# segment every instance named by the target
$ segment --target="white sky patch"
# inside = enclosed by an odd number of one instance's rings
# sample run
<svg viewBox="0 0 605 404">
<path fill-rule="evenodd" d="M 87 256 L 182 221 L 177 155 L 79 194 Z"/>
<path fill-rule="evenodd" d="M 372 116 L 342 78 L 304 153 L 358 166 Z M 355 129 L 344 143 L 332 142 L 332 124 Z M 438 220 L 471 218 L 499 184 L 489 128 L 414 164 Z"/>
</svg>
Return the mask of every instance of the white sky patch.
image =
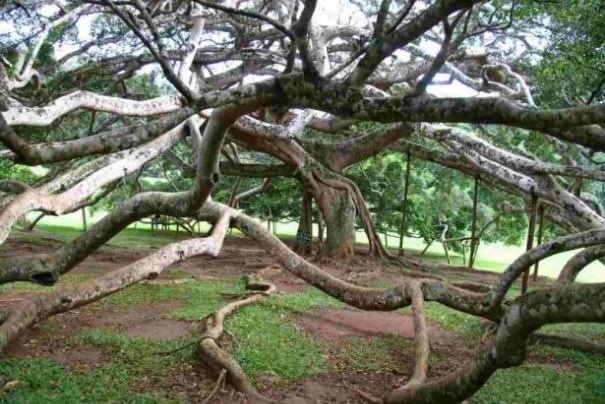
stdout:
<svg viewBox="0 0 605 404">
<path fill-rule="evenodd" d="M 361 33 L 372 28 L 372 21 L 357 7 L 348 0 L 335 0 L 319 2 L 313 16 L 313 23 L 318 26 L 352 26 L 359 27 Z M 464 97 L 485 96 L 490 94 L 480 93 L 454 80 L 451 84 L 428 85 L 427 91 L 431 94 L 438 97 Z M 78 39 L 81 44 L 94 40 L 91 34 L 91 28 L 96 14 L 81 16 L 76 24 L 78 31 Z M 411 60 L 410 52 L 406 50 L 398 50 L 393 53 L 394 58 L 388 58 L 384 63 L 395 60 L 402 68 L 406 68 L 406 63 Z M 55 57 L 59 59 L 80 48 L 80 45 L 63 43 L 55 47 Z M 203 46 L 217 46 L 229 39 L 226 33 L 217 33 L 206 37 L 203 41 Z M 219 74 L 242 63 L 230 61 L 228 62 L 212 64 L 209 68 L 213 74 Z M 422 40 L 420 46 L 425 53 L 434 56 L 439 51 L 441 44 L 433 41 Z M 41 8 L 40 14 L 46 17 L 51 18 L 57 14 L 59 9 L 55 6 L 49 5 Z M 15 31 L 15 22 L 1 22 L 0 27 L 0 33 L 9 33 Z M 119 45 L 108 44 L 101 48 L 106 52 L 124 53 Z M 249 75 L 243 79 L 246 84 L 259 81 L 267 78 L 267 76 Z M 143 66 L 140 73 L 148 73 L 161 70 L 156 64 Z M 444 74 L 438 74 L 435 79 L 442 82 L 449 77 Z M 77 64 L 77 60 L 69 60 L 65 67 L 70 68 Z M 425 6 L 424 2 L 417 2 L 415 8 L 420 9 Z M 146 51 L 142 48 L 132 53 L 137 55 Z M 41 31 L 41 27 L 31 27 L 32 33 L 35 28 Z M 160 76 L 157 77 L 163 82 L 168 82 Z M 203 68 L 204 73 L 208 74 L 208 68 Z M 23 31 L 28 27 L 19 27 Z M 92 50 L 100 49 L 93 46 Z M 179 68 L 177 63 L 174 68 Z"/>
<path fill-rule="evenodd" d="M 361 28 L 366 27 L 370 24 L 369 19 L 356 7 L 347 0 L 334 0 L 332 1 L 328 1 L 318 2 L 312 21 L 316 24 L 328 26 L 356 26 Z"/>
</svg>

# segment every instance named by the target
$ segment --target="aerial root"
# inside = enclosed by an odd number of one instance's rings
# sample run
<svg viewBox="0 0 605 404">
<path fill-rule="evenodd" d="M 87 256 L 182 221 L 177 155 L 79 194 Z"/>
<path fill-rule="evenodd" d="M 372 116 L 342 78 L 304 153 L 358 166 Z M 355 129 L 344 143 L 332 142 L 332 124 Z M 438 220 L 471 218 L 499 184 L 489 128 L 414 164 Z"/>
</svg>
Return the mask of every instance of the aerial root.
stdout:
<svg viewBox="0 0 605 404">
<path fill-rule="evenodd" d="M 199 346 L 199 350 L 203 360 L 207 364 L 218 373 L 225 372 L 227 381 L 237 390 L 243 393 L 256 403 L 273 403 L 274 401 L 260 394 L 248 380 L 241 367 L 233 357 L 220 348 L 217 342 L 224 333 L 224 319 L 238 308 L 262 299 L 275 292 L 275 287 L 273 284 L 261 282 L 251 282 L 245 287 L 258 292 L 245 298 L 231 302 L 203 320 L 203 328 L 202 337 Z"/>
</svg>

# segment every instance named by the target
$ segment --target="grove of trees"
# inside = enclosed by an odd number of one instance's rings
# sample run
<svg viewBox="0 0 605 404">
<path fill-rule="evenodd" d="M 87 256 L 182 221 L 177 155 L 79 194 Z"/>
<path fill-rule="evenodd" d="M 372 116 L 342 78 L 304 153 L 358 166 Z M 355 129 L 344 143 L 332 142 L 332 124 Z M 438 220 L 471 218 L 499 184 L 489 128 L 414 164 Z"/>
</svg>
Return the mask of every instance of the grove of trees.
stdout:
<svg viewBox="0 0 605 404">
<path fill-rule="evenodd" d="M 464 0 L 353 0 L 336 2 L 311 0 L 11 0 L 0 3 L 0 173 L 0 242 L 4 242 L 17 222 L 31 212 L 60 216 L 92 205 L 109 213 L 69 243 L 51 253 L 0 259 L 0 284 L 25 280 L 53 288 L 3 313 L 0 328 L 0 349 L 28 327 L 53 315 L 90 303 L 142 280 L 155 278 L 164 268 L 196 254 L 218 255 L 228 227 L 237 229 L 264 248 L 286 270 L 337 299 L 359 309 L 388 311 L 412 305 L 416 334 L 416 368 L 412 378 L 380 399 L 389 403 L 459 402 L 473 395 L 498 369 L 523 364 L 529 342 L 546 323 L 605 322 L 605 284 L 573 282 L 588 263 L 605 258 L 605 32 L 602 27 L 605 6 L 601 1 Z M 381 234 L 412 235 L 427 240 L 449 238 L 455 251 L 493 241 L 517 243 L 526 238 L 528 221 L 539 211 L 547 224 L 543 242 L 510 263 L 495 285 L 458 284 L 413 273 L 418 266 L 384 245 Z M 210 236 L 171 243 L 147 257 L 82 284 L 62 286 L 61 277 L 127 226 L 158 215 L 214 224 Z M 448 376 L 427 381 L 428 337 L 423 305 L 426 300 L 487 320 L 495 329 L 487 345 L 468 363 Z M 398 261 L 408 267 L 398 283 L 388 288 L 360 287 L 333 276 L 307 258 L 313 253 L 336 261 L 353 258 L 357 228 L 366 233 L 370 258 Z M 554 284 L 509 298 L 510 287 L 545 257 L 580 248 Z M 291 249 L 253 218 L 298 221 L 297 243 Z M 250 391 L 244 375 L 225 364 L 233 386 Z M 325 234 L 319 246 L 310 240 L 314 223 Z M 35 176 L 27 166 L 43 166 L 45 175 Z"/>
</svg>

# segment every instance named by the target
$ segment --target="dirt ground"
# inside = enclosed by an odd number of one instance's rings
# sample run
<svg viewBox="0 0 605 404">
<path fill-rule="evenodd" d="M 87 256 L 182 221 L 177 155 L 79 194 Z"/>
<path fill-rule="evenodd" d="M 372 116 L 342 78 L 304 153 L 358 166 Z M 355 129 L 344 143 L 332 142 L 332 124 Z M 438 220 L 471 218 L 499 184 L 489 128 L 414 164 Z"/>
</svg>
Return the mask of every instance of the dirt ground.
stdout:
<svg viewBox="0 0 605 404">
<path fill-rule="evenodd" d="M 46 332 L 41 325 L 30 329 L 10 345 L 6 352 L 7 357 L 44 357 L 52 359 L 62 365 L 79 369 L 89 369 L 104 365 L 104 358 L 100 351 L 84 345 L 65 346 L 66 339 L 84 330 L 108 326 L 130 336 L 145 337 L 155 341 L 168 340 L 193 335 L 196 325 L 192 322 L 162 318 L 162 313 L 178 308 L 178 301 L 164 301 L 151 305 L 139 305 L 120 311 L 109 310 L 102 312 L 79 309 L 59 315 L 51 320 L 55 326 L 52 332 Z M 354 403 L 363 402 L 356 389 L 378 396 L 404 382 L 413 368 L 413 358 L 402 353 L 396 360 L 402 367 L 398 370 L 383 370 L 361 371 L 345 367 L 337 367 L 328 374 L 291 383 L 282 383 L 271 374 L 263 375 L 258 379 L 260 391 L 270 397 L 288 403 Z M 219 258 L 197 257 L 178 263 L 178 272 L 168 269 L 157 279 L 158 283 L 190 278 L 226 280 L 238 279 L 244 275 L 257 274 L 277 285 L 278 290 L 284 293 L 295 293 L 307 288 L 305 283 L 281 269 L 279 265 L 261 249 L 246 238 L 227 238 Z M 413 324 L 409 316 L 396 312 L 368 312 L 343 308 L 331 308 L 312 313 L 301 313 L 298 319 L 299 325 L 305 331 L 320 338 L 336 350 L 343 339 L 352 337 L 391 336 L 413 341 Z M 184 365 L 160 380 L 143 380 L 138 389 L 185 393 L 191 402 L 201 402 L 206 395 L 200 392 L 211 387 L 216 375 L 201 363 Z M 442 360 L 430 367 L 429 377 L 437 377 L 460 367 L 474 353 L 460 337 L 432 322 L 429 328 L 431 348 Z M 325 269 L 335 275 L 362 285 L 388 284 L 400 278 L 401 267 L 389 267 L 359 257 L 349 263 L 319 262 Z M 154 249 L 129 249 L 106 245 L 91 255 L 70 273 L 79 275 L 96 276 L 140 258 Z M 12 237 L 0 247 L 0 257 L 49 252 L 61 246 L 62 241 L 47 237 Z M 28 297 L 31 292 L 14 289 L 0 294 L 0 308 L 6 308 Z M 485 281 L 495 280 L 494 274 L 459 272 L 457 278 Z M 214 402 L 226 403 L 247 402 L 234 392 L 217 395 Z"/>
</svg>

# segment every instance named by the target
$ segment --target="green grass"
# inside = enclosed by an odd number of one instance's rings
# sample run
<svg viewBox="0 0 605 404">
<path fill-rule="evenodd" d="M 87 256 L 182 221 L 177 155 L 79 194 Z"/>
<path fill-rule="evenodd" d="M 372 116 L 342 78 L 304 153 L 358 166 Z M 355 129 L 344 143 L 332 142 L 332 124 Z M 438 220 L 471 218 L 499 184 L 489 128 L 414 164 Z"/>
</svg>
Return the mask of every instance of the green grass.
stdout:
<svg viewBox="0 0 605 404">
<path fill-rule="evenodd" d="M 226 322 L 226 329 L 234 336 L 231 342 L 231 348 L 235 357 L 248 375 L 253 378 L 259 371 L 274 371 L 283 380 L 294 380 L 327 372 L 329 368 L 321 341 L 301 331 L 288 319 L 288 315 L 265 305 L 252 305 L 243 308 Z"/>
<path fill-rule="evenodd" d="M 41 358 L 12 358 L 0 362 L 0 375 L 5 382 L 10 381 L 19 382 L 15 387 L 0 389 L 0 402 L 7 403 L 24 403 L 35 404 L 58 403 L 106 403 L 110 402 L 119 403 L 167 403 L 173 401 L 156 394 L 135 392 L 132 388 L 132 374 L 120 364 L 112 364 L 87 372 L 68 369 L 49 359 Z"/>
<path fill-rule="evenodd" d="M 69 340 L 68 345 L 84 344 L 100 350 L 108 364 L 88 371 L 63 367 L 48 359 L 32 358 L 9 359 L 0 363 L 0 386 L 9 381 L 18 381 L 17 386 L 0 390 L 0 402 L 33 403 L 62 402 L 129 402 L 138 403 L 171 402 L 160 394 L 142 394 L 135 388 L 141 377 L 160 377 L 181 364 L 198 362 L 194 346 L 164 356 L 155 353 L 173 350 L 196 338 L 158 342 L 128 336 L 105 329 L 85 331 Z M 328 345 L 298 328 L 293 320 L 295 312 L 308 312 L 327 307 L 340 307 L 344 305 L 315 288 L 310 287 L 299 293 L 273 296 L 241 309 L 225 323 L 228 336 L 222 345 L 232 353 L 251 378 L 263 371 L 273 371 L 286 382 L 329 372 Z M 570 351 L 540 347 L 537 354 L 573 364 L 573 369 L 565 371 L 548 364 L 531 363 L 515 368 L 499 370 L 471 401 L 479 403 L 605 402 L 605 357 L 596 355 L 589 356 Z M 244 291 L 242 283 L 191 281 L 176 285 L 137 284 L 89 306 L 84 310 L 125 310 L 137 305 L 147 305 L 174 299 L 182 305 L 164 315 L 171 318 L 199 320 L 227 303 L 222 293 L 236 293 Z M 400 369 L 402 363 L 395 363 L 398 354 L 410 349 L 412 344 L 402 338 L 346 338 L 336 353 L 346 366 L 362 371 L 393 368 Z M 430 301 L 426 306 L 428 319 L 461 336 L 469 345 L 474 346 L 485 331 L 479 319 Z M 110 241 L 112 245 L 130 248 L 156 248 L 175 239 L 170 235 L 153 235 L 146 229 L 127 229 Z M 564 324 L 544 327 L 542 331 L 584 337 L 599 342 L 605 342 L 605 324 Z M 44 226 L 42 231 L 49 231 L 48 236 L 66 241 L 82 233 L 79 229 Z M 38 291 L 46 289 L 26 282 L 0 286 L 0 292 L 12 289 Z M 41 325 L 44 332 L 54 332 L 58 323 L 48 322 Z M 66 275 L 61 282 L 79 282 L 85 277 Z M 182 277 L 188 274 L 175 269 L 170 277 Z M 38 238 L 47 235 L 22 233 L 24 237 Z M 489 246 L 481 246 L 487 254 Z M 440 360 L 432 354 L 431 361 Z"/>
<path fill-rule="evenodd" d="M 9 283 L 0 285 L 0 293 L 11 290 L 16 291 L 25 291 L 38 293 L 41 292 L 49 292 L 49 287 L 40 285 L 30 282 L 13 282 Z M 61 284 L 76 284 L 82 282 L 90 277 L 86 275 L 72 274 L 66 274 L 61 277 Z"/>
<path fill-rule="evenodd" d="M 105 357 L 110 358 L 113 364 L 118 364 L 129 373 L 150 376 L 160 376 L 165 374 L 173 367 L 180 363 L 195 360 L 195 346 L 192 345 L 180 350 L 175 349 L 182 347 L 195 340 L 195 338 L 184 340 L 154 341 L 141 337 L 133 337 L 106 329 L 94 329 L 85 331 L 71 338 L 68 343 L 75 344 L 84 344 L 101 350 Z M 172 352 L 169 356 L 160 353 L 164 352 Z"/>
<path fill-rule="evenodd" d="M 542 327 L 540 331 L 542 332 L 554 334 L 566 335 L 588 339 L 596 342 L 605 343 L 605 324 L 597 323 L 567 323 L 563 324 L 553 324 Z"/>
<path fill-rule="evenodd" d="M 220 293 L 237 293 L 243 291 L 243 285 L 240 284 L 236 285 L 217 282 L 196 281 L 175 285 L 167 285 L 162 287 L 172 291 L 173 296 L 179 299 L 183 306 L 168 313 L 168 317 L 173 318 L 191 320 L 200 320 L 207 315 L 210 314 L 226 304 L 226 302 Z"/>
<path fill-rule="evenodd" d="M 273 305 L 283 309 L 295 311 L 310 312 L 319 308 L 342 307 L 346 305 L 318 289 L 313 287 L 307 287 L 304 291 L 297 293 L 286 294 L 274 296 L 269 302 Z"/>
<path fill-rule="evenodd" d="M 469 346 L 474 346 L 478 342 L 485 331 L 485 327 L 479 318 L 474 316 L 451 309 L 437 302 L 427 302 L 425 305 L 425 313 L 428 320 L 438 323 L 445 329 L 458 334 L 466 341 Z M 406 314 L 411 315 L 411 307 L 407 307 L 399 311 Z"/>
<path fill-rule="evenodd" d="M 575 369 L 567 371 L 548 364 L 526 364 L 519 367 L 500 370 L 496 372 L 482 389 L 472 398 L 472 402 L 488 404 L 519 403 L 537 404 L 550 403 L 575 403 L 580 404 L 605 402 L 605 369 L 603 365 L 605 357 L 600 355 L 589 355 L 567 350 L 550 348 L 539 350 L 541 355 L 553 356 L 560 360 L 570 361 Z"/>
<path fill-rule="evenodd" d="M 338 356 L 344 359 L 346 365 L 361 371 L 382 370 L 401 370 L 402 365 L 397 359 L 397 353 L 409 352 L 414 347 L 410 341 L 394 337 L 374 337 L 370 338 L 356 337 L 352 337 L 345 340 L 341 341 L 338 351 Z"/>
</svg>

